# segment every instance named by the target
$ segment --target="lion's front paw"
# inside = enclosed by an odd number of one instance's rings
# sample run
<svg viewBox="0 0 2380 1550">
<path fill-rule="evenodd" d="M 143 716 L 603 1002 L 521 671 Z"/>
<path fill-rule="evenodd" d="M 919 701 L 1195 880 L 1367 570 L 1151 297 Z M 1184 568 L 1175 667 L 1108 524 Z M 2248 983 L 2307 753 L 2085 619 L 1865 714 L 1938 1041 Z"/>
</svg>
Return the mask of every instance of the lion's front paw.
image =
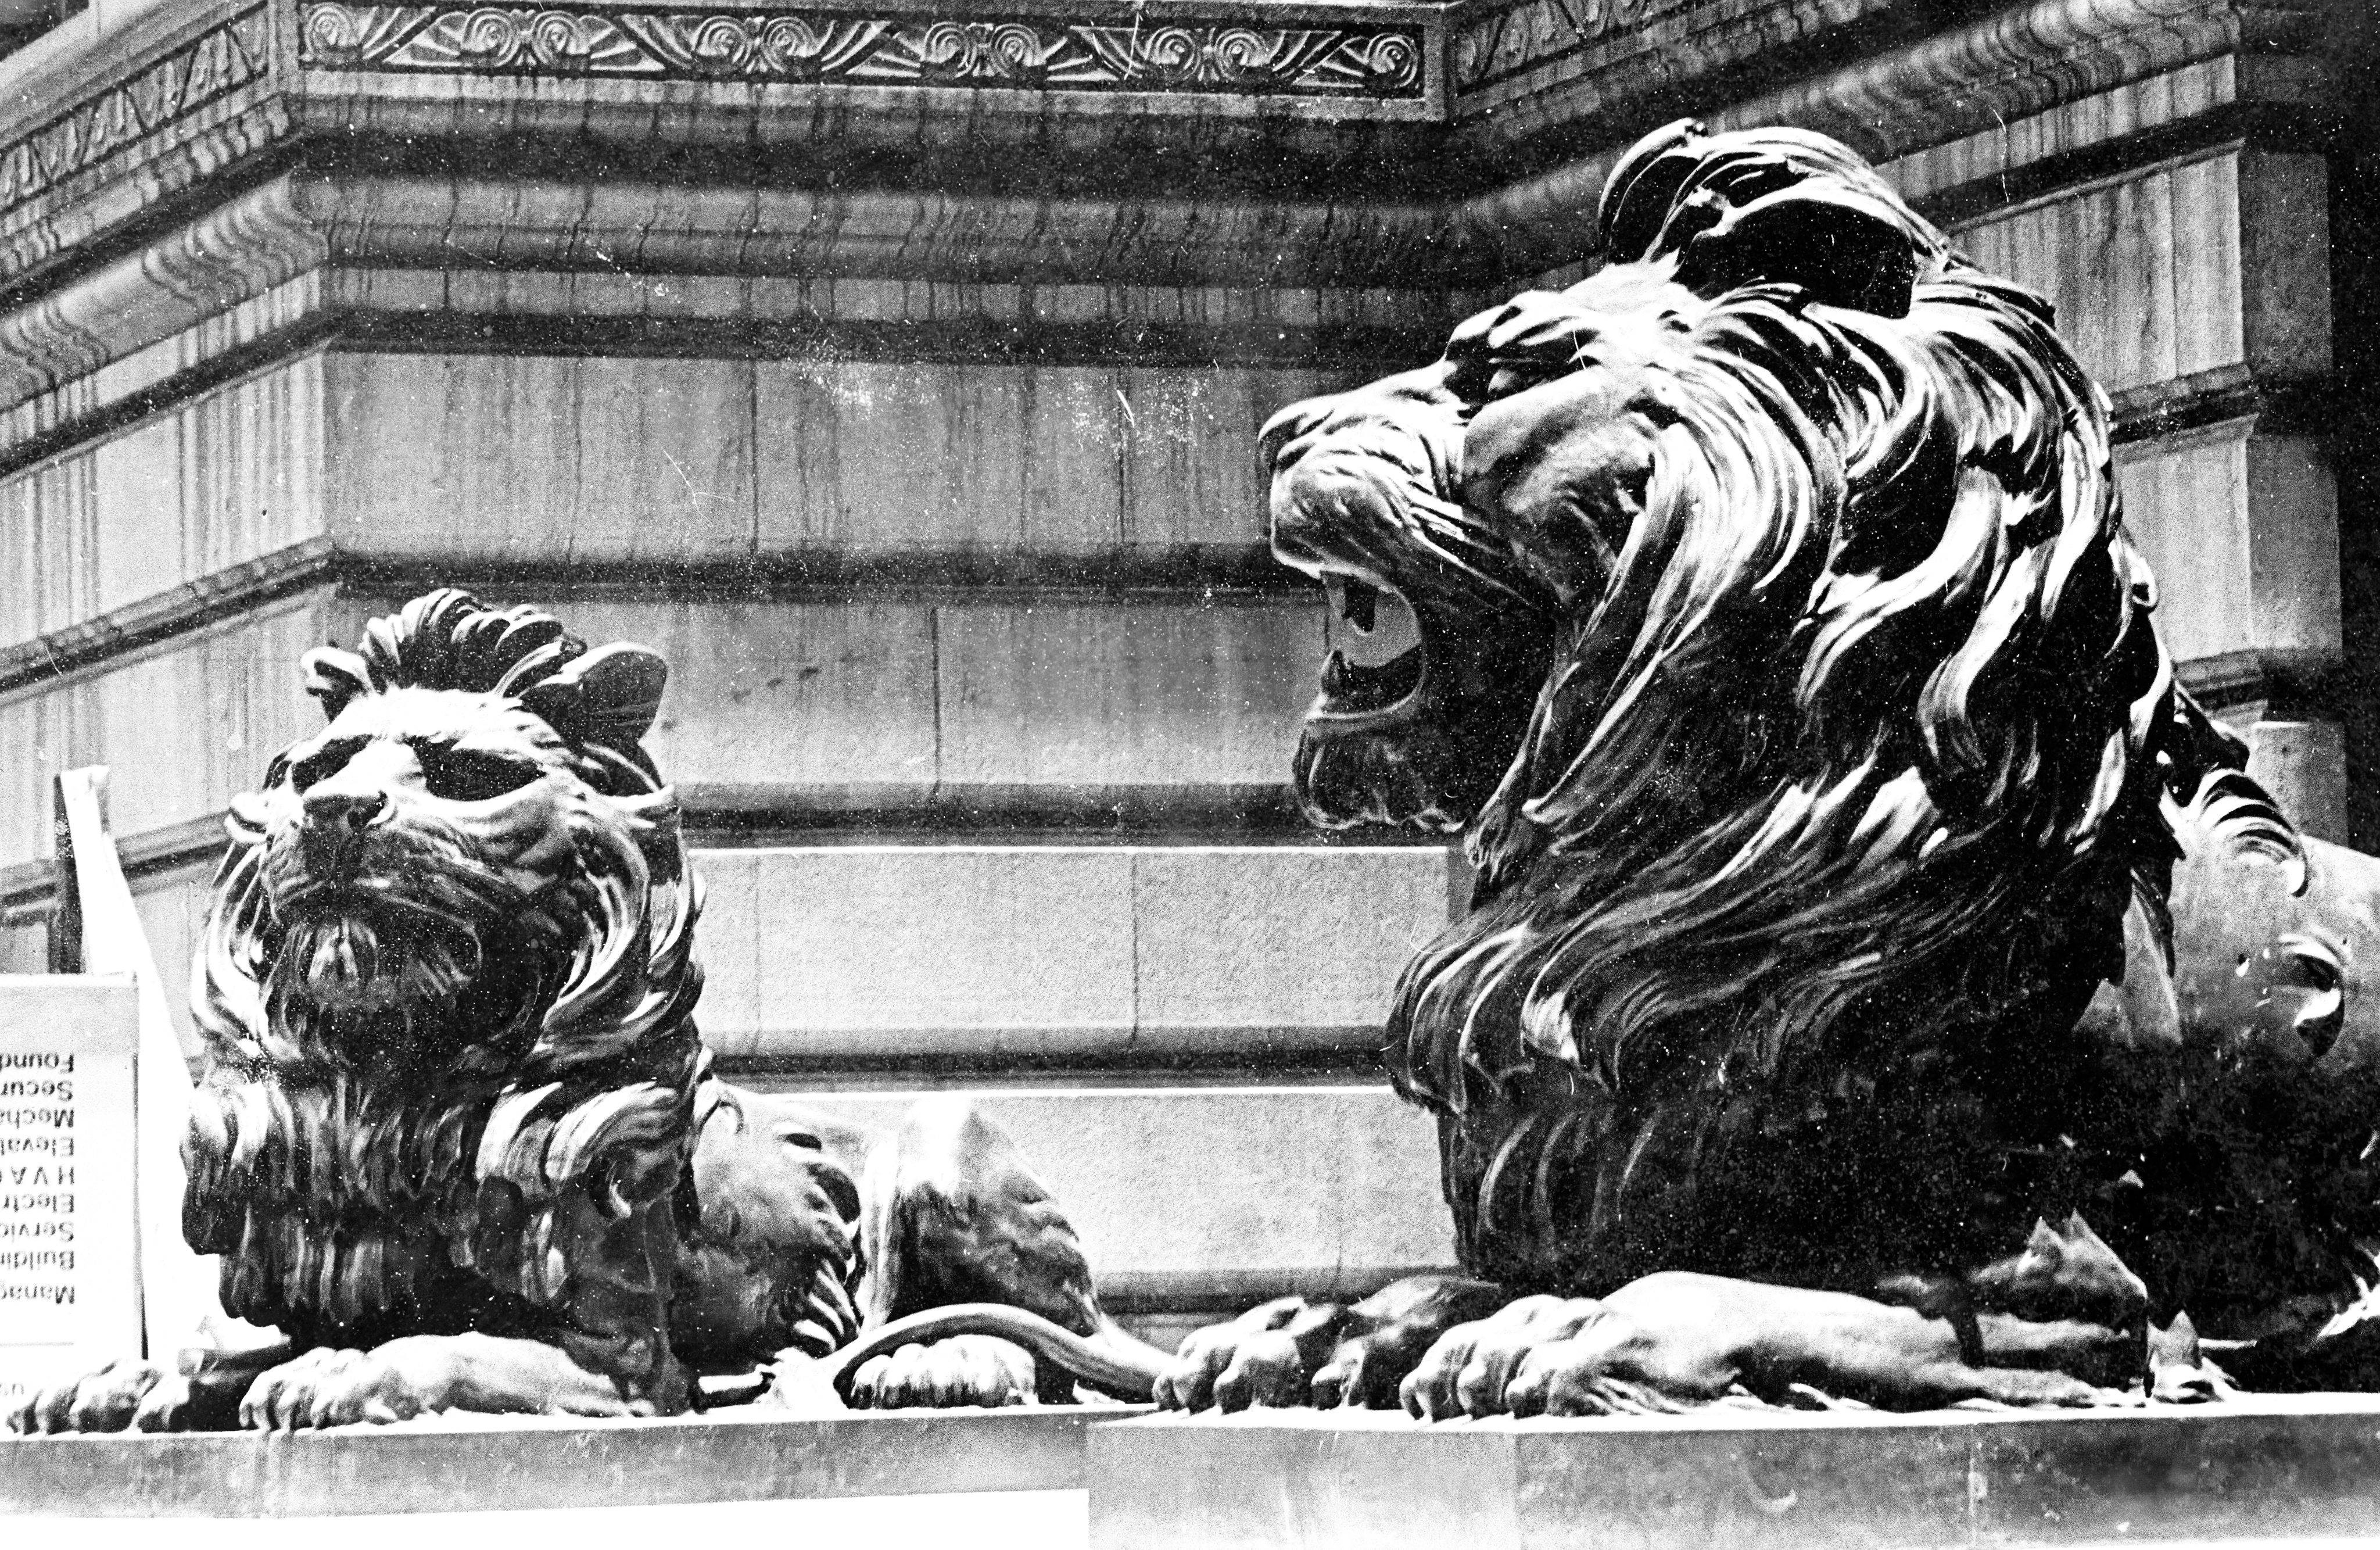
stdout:
<svg viewBox="0 0 2380 1550">
<path fill-rule="evenodd" d="M 239 1424 L 255 1430 L 294 1430 L 364 1422 L 385 1423 L 406 1420 L 447 1405 L 447 1385 L 434 1370 L 436 1363 L 409 1360 L 406 1341 L 395 1341 L 370 1351 L 318 1348 L 261 1374 L 250 1385 L 239 1407 Z"/>
<path fill-rule="evenodd" d="M 1502 1408 L 1516 1417 L 1570 1417 L 1609 1413 L 1615 1407 L 1609 1352 L 1581 1340 L 1559 1340 L 1531 1347 L 1520 1356 L 1503 1385 Z"/>
<path fill-rule="evenodd" d="M 1399 1407 L 1402 1383 L 1424 1350 L 1402 1328 L 1392 1327 L 1344 1341 L 1314 1376 L 1310 1386 L 1311 1402 L 1318 1408 L 1394 1409 Z"/>
<path fill-rule="evenodd" d="M 1196 1330 L 1188 1337 L 1153 1387 L 1156 1399 L 1164 1408 L 1197 1410 L 1211 1407 L 1234 1412 L 1253 1406 L 1284 1408 L 1309 1404 L 1312 1381 L 1295 1340 L 1283 1329 L 1253 1330 L 1243 1321 Z"/>
<path fill-rule="evenodd" d="M 1025 1404 L 1034 1397 L 1037 1367 L 1031 1353 L 1008 1341 L 985 1336 L 958 1336 L 928 1344 L 908 1345 L 864 1362 L 851 1379 L 848 1403 L 855 1409 L 998 1407 Z"/>
<path fill-rule="evenodd" d="M 12 1409 L 6 1416 L 7 1429 L 18 1434 L 103 1433 L 122 1431 L 133 1422 L 152 1392 L 164 1385 L 178 1386 L 177 1380 L 156 1364 L 141 1360 L 124 1360 L 109 1363 L 95 1373 L 40 1390 Z"/>
<path fill-rule="evenodd" d="M 1534 1296 L 1516 1300 L 1485 1320 L 1457 1325 L 1441 1336 L 1402 1383 L 1400 1396 L 1405 1410 L 1425 1420 L 1503 1413 L 1507 1409 L 1506 1391 L 1523 1362 L 1535 1349 L 1572 1337 L 1595 1311 L 1593 1305 L 1548 1296 Z"/>
</svg>

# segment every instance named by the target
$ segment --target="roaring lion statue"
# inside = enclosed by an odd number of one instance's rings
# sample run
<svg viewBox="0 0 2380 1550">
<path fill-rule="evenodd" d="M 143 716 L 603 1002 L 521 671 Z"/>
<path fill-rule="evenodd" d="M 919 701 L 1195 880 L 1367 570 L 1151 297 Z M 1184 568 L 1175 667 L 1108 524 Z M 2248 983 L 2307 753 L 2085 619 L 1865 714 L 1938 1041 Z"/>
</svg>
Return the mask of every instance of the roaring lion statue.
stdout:
<svg viewBox="0 0 2380 1550">
<path fill-rule="evenodd" d="M 358 649 L 309 653 L 305 675 L 329 725 L 273 760 L 261 791 L 237 799 L 192 993 L 206 1056 L 186 1144 L 185 1235 L 194 1251 L 219 1255 L 225 1311 L 285 1337 L 254 1350 L 198 1356 L 181 1374 L 131 1361 L 33 1396 L 9 1419 L 17 1431 L 312 1426 L 394 1419 L 447 1408 L 611 1415 L 676 1413 L 702 1402 L 701 1379 L 827 1362 L 839 1396 L 859 1405 L 1000 1403 L 1071 1396 L 1073 1377 L 1145 1397 L 1157 1358 L 1106 1318 L 1074 1230 L 1004 1136 L 961 1102 L 928 1101 L 892 1137 L 877 1139 L 714 1079 L 693 1018 L 702 982 L 693 943 L 701 894 L 681 843 L 675 801 L 642 748 L 667 676 L 657 654 L 626 643 L 592 649 L 541 611 L 492 608 L 450 589 L 371 622 Z"/>
<path fill-rule="evenodd" d="M 1779 129 L 1713 135 L 1682 123 L 1645 138 L 1620 162 L 1596 213 L 1603 268 L 1560 293 L 1527 293 L 1460 324 L 1437 364 L 1284 410 L 1266 430 L 1276 555 L 1325 581 L 1334 640 L 1293 771 L 1312 821 L 1467 830 L 1474 907 L 1417 955 L 1396 985 L 1386 1060 L 1399 1092 L 1435 1115 L 1463 1279 L 1404 1282 L 1354 1308 L 1284 1300 L 1193 1337 L 1158 1388 L 1169 1404 L 1397 1403 L 1431 1415 L 1828 1391 L 1875 1403 L 2086 1402 L 2121 1391 L 2207 1393 L 2220 1372 L 2260 1385 L 2370 1381 L 2364 1296 L 2380 1278 L 2380 1033 L 2351 982 L 2374 951 L 2380 862 L 2301 836 L 2244 771 L 2244 750 L 2180 691 L 2155 626 L 2155 584 L 2120 523 L 2106 397 L 2073 360 L 2041 298 L 1973 268 L 1852 153 L 1825 137 Z"/>
</svg>

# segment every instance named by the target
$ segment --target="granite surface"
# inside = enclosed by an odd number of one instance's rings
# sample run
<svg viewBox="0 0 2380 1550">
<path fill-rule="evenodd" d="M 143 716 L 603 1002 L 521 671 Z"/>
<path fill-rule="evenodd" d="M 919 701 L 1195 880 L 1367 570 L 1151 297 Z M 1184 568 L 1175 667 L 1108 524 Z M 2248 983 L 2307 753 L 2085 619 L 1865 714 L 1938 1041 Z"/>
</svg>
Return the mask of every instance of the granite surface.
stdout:
<svg viewBox="0 0 2380 1550">
<path fill-rule="evenodd" d="M 298 1434 L 123 1435 L 0 1438 L 0 1513 L 90 1517 L 317 1517 L 412 1512 L 471 1512 L 978 1493 L 1082 1491 L 1087 1424 L 1133 1413 L 1111 1407 L 1031 1408 L 1002 1411 L 914 1412 L 796 1421 L 759 1408 L 727 1410 L 698 1418 L 639 1422 L 588 1422 L 528 1418 L 437 1417 L 390 1427 L 353 1427 Z"/>
<path fill-rule="evenodd" d="M 1709 1411 L 1688 1417 L 1419 1424 L 1400 1415 L 1271 1411 L 1195 1418 L 1097 1407 L 783 1420 L 757 1409 L 672 1422 L 607 1422 L 460 1418 L 300 1435 L 0 1439 L 0 1516 L 299 1518 L 518 1513 L 528 1526 L 552 1514 L 729 1503 L 895 1501 L 930 1495 L 1046 1503 L 1087 1491 L 1090 1544 L 1101 1550 L 1200 1545 L 1465 1546 L 2022 1545 L 2363 1540 L 2380 1520 L 2380 1396 L 2257 1397 L 2217 1406 L 2143 1411 L 1921 1414 Z"/>
<path fill-rule="evenodd" d="M 2362 1537 L 2380 1529 L 2380 1397 L 2299 1395 L 2151 1411 L 1881 1414 L 1710 1410 L 1691 1417 L 1423 1423 L 1398 1415 L 1282 1412 L 1139 1419 L 1094 1430 L 1090 1445 L 1092 1544 L 1103 1550 L 1228 1544 L 1718 1546 L 2054 1544 Z"/>
</svg>

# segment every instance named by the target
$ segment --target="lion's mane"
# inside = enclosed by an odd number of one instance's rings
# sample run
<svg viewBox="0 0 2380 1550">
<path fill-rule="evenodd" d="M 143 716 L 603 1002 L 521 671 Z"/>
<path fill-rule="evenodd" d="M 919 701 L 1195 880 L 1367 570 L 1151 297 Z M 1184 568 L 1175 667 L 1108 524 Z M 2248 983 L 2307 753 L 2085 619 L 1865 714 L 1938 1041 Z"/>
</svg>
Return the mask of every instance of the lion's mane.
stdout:
<svg viewBox="0 0 2380 1550">
<path fill-rule="evenodd" d="M 676 1185 L 693 1130 L 693 1097 L 706 1063 L 690 1014 L 702 982 L 690 945 L 699 900 L 683 854 L 674 801 L 638 743 L 659 695 L 658 672 L 592 673 L 617 647 L 595 653 L 541 612 L 493 609 L 446 590 L 370 624 L 358 651 L 322 649 L 307 656 L 308 686 L 332 717 L 370 697 L 443 690 L 515 701 L 554 732 L 552 777 L 487 801 L 456 804 L 435 830 L 409 836 L 397 916 L 413 973 L 437 994 L 392 1008 L 313 996 L 304 967 L 321 954 L 363 975 L 398 945 L 359 922 L 286 924 L 273 909 L 262 794 L 238 800 L 195 970 L 193 1000 L 207 1060 L 187 1141 L 186 1236 L 199 1251 L 221 1253 L 226 1310 L 320 1343 L 365 1344 L 397 1334 L 537 1326 L 581 1270 L 572 1247 L 603 1239 Z M 265 795 L 288 783 L 287 756 L 268 775 Z"/>
<path fill-rule="evenodd" d="M 1649 477 L 1608 507 L 1507 513 L 1508 537 L 1537 573 L 1568 579 L 1550 667 L 1510 770 L 1472 826 L 1478 906 L 1413 960 L 1396 991 L 1389 1060 L 1401 1090 L 1440 1114 L 1447 1188 L 1470 1269 L 1513 1283 L 1601 1288 L 1656 1268 L 1709 1268 L 1812 1284 L 1988 1251 L 2031 1219 L 2076 1019 L 2101 978 L 2121 973 L 2123 919 L 2137 894 L 2153 915 L 2175 849 L 2159 805 L 2158 753 L 2176 716 L 2170 666 L 2151 623 L 2152 584 L 2119 525 L 2105 396 L 2079 369 L 2037 296 L 1971 268 L 1863 164 L 1829 140 L 1781 129 L 1710 137 L 1683 125 L 1645 140 L 1614 173 L 1597 218 L 1607 267 L 1560 295 L 1527 294 L 1457 330 L 1445 372 L 1472 405 L 1469 502 L 1479 502 L 1478 442 L 1500 411 L 1505 441 L 1558 459 L 1561 397 L 1627 341 L 1645 383 L 1622 408 L 1651 445 Z"/>
</svg>

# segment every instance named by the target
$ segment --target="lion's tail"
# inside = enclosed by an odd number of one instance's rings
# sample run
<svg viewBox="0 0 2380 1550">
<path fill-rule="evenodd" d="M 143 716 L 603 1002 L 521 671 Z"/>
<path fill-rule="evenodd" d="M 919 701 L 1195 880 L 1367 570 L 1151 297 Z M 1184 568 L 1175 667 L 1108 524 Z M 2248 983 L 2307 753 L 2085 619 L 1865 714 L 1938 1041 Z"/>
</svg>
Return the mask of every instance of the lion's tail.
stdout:
<svg viewBox="0 0 2380 1550">
<path fill-rule="evenodd" d="M 1026 1348 L 1041 1362 L 1052 1364 L 1080 1383 L 1117 1398 L 1145 1402 L 1152 1397 L 1154 1382 L 1169 1360 L 1162 1351 L 1137 1339 L 1109 1320 L 1094 1337 L 1080 1336 L 1038 1314 L 1008 1304 L 967 1303 L 935 1308 L 902 1317 L 866 1333 L 832 1358 L 832 1380 L 837 1396 L 847 1400 L 853 1377 L 866 1361 L 907 1346 L 970 1334 L 998 1336 Z"/>
</svg>

